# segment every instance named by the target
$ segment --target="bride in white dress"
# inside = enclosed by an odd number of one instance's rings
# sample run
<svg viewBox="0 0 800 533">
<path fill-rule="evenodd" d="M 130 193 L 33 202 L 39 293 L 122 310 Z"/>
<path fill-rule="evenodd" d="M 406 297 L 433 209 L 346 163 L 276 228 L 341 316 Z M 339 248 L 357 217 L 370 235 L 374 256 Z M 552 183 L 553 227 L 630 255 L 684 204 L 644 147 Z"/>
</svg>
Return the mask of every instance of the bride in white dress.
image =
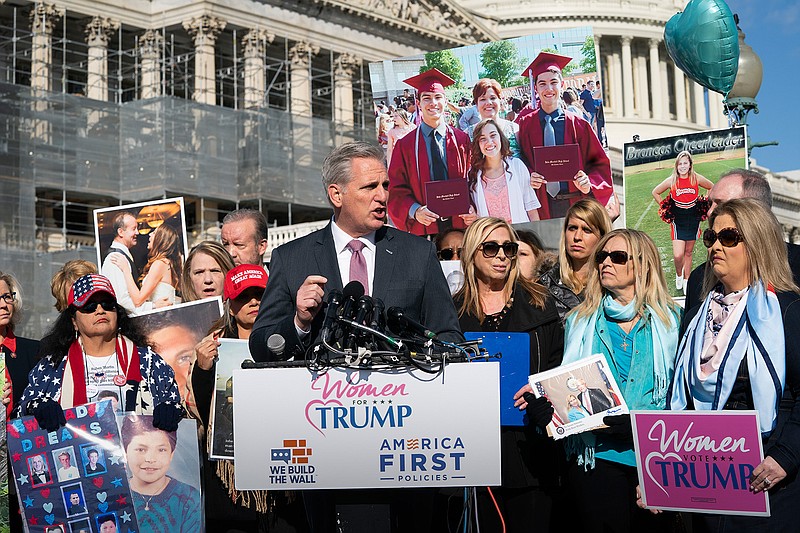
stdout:
<svg viewBox="0 0 800 533">
<path fill-rule="evenodd" d="M 154 307 L 160 307 L 176 303 L 176 289 L 182 267 L 181 260 L 180 240 L 177 231 L 170 226 L 162 223 L 150 236 L 148 243 L 148 261 L 140 277 L 141 289 L 134 282 L 129 262 L 118 254 L 112 254 L 112 262 L 120 268 L 126 275 L 126 281 L 129 293 L 135 306 L 139 307 L 146 301 L 154 302 Z"/>
</svg>

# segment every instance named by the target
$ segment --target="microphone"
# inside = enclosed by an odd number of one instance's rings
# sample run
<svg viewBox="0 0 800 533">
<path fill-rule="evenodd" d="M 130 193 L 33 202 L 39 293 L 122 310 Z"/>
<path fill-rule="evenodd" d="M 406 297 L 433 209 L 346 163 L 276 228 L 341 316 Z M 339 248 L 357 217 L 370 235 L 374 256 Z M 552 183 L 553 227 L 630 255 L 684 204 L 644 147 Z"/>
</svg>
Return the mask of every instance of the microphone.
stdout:
<svg viewBox="0 0 800 533">
<path fill-rule="evenodd" d="M 418 322 L 405 315 L 403 309 L 396 307 L 391 307 L 387 312 L 387 319 L 389 328 L 399 335 L 402 331 L 407 330 L 414 332 L 428 339 L 435 339 L 437 334 Z"/>
<path fill-rule="evenodd" d="M 366 325 L 365 320 L 372 316 L 373 308 L 373 299 L 367 295 L 362 295 L 358 300 L 356 304 L 356 312 L 353 321 L 358 324 Z M 346 342 L 345 346 L 355 350 L 356 347 L 357 332 L 355 329 L 351 329 Z"/>
<path fill-rule="evenodd" d="M 354 314 L 353 310 L 353 306 L 358 299 L 365 295 L 365 291 L 364 286 L 358 281 L 354 280 L 345 285 L 343 291 L 344 301 L 341 313 L 338 315 L 344 318 L 352 319 Z"/>
<path fill-rule="evenodd" d="M 383 333 L 385 332 L 385 309 L 384 302 L 377 298 L 373 298 L 373 302 L 374 304 L 372 317 L 369 325 L 371 328 Z"/>
<path fill-rule="evenodd" d="M 285 350 L 286 342 L 283 336 L 277 333 L 276 333 L 269 336 L 267 340 L 267 347 L 268 351 L 272 353 L 275 359 L 281 359 Z"/>
<path fill-rule="evenodd" d="M 334 289 L 329 293 L 326 312 L 321 333 L 321 338 L 325 340 L 330 329 L 334 322 L 335 322 L 338 310 L 343 300 L 343 293 L 337 289 Z"/>
</svg>

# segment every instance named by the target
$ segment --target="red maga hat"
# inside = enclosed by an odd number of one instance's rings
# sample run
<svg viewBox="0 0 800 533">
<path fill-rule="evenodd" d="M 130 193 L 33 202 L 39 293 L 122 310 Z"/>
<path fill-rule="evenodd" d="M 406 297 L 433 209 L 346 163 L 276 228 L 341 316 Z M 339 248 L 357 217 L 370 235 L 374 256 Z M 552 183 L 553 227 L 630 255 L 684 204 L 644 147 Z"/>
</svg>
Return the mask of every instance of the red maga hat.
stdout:
<svg viewBox="0 0 800 533">
<path fill-rule="evenodd" d="M 247 289 L 253 287 L 257 287 L 263 289 L 266 287 L 268 276 L 264 268 L 256 265 L 246 264 L 242 264 L 232 269 L 227 273 L 224 284 L 224 290 L 223 295 L 225 299 L 234 299 Z"/>
<path fill-rule="evenodd" d="M 537 56 L 521 74 L 524 77 L 528 77 L 531 73 L 534 80 L 538 77 L 538 75 L 553 68 L 558 70 L 560 72 L 572 59 L 571 57 L 555 54 L 548 52 L 540 52 Z"/>
<path fill-rule="evenodd" d="M 420 94 L 424 92 L 444 93 L 444 88 L 454 84 L 454 80 L 437 69 L 434 68 L 404 80 L 404 82 L 417 90 Z"/>
</svg>

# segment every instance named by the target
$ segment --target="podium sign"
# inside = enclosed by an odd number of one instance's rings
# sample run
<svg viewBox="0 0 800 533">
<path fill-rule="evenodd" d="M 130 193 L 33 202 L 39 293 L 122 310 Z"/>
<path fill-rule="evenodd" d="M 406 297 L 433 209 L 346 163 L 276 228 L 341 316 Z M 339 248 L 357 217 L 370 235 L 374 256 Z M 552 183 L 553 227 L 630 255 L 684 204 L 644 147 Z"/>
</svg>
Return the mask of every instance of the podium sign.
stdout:
<svg viewBox="0 0 800 533">
<path fill-rule="evenodd" d="M 233 379 L 236 486 L 237 490 L 327 489 L 456 486 L 495 486 L 500 484 L 500 444 L 499 365 L 495 363 L 449 364 L 442 374 L 433 375 L 416 370 L 393 370 L 379 371 L 332 369 L 323 374 L 314 374 L 303 368 L 235 370 Z"/>
</svg>

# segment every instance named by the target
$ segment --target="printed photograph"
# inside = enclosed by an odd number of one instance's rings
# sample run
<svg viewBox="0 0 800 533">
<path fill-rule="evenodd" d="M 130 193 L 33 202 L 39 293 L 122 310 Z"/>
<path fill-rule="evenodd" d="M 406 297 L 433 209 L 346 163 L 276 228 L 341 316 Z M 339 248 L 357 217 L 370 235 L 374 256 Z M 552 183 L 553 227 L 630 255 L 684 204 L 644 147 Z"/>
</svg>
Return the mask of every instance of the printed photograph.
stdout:
<svg viewBox="0 0 800 533">
<path fill-rule="evenodd" d="M 70 533 L 93 533 L 91 526 L 90 518 L 83 518 L 78 520 L 73 521 L 69 521 Z"/>
<path fill-rule="evenodd" d="M 608 415 L 622 414 L 628 412 L 627 406 L 603 355 L 596 355 L 570 364 L 561 366 L 555 369 L 530 376 L 529 381 L 536 397 L 546 397 L 552 404 L 555 410 L 552 422 L 548 426 L 548 434 L 556 439 L 579 433 L 603 426 L 603 418 Z"/>
<path fill-rule="evenodd" d="M 697 132 L 624 144 L 625 227 L 643 231 L 653 238 L 660 253 L 666 279 L 673 297 L 685 296 L 686 283 L 693 268 L 706 260 L 707 251 L 700 238 L 710 206 L 709 193 L 716 181 L 727 172 L 739 168 L 748 169 L 746 130 L 744 126 L 728 129 Z"/>
<path fill-rule="evenodd" d="M 75 452 L 73 446 L 67 446 L 69 447 L 60 448 L 52 452 L 53 460 L 53 464 L 57 465 L 57 477 L 59 482 L 64 482 L 79 478 L 80 474 L 76 465 L 77 463 L 75 456 Z"/>
<path fill-rule="evenodd" d="M 581 27 L 439 51 L 369 65 L 378 140 L 386 150 L 390 181 L 389 215 L 396 227 L 422 236 L 468 225 L 477 216 L 497 216 L 515 224 L 562 218 L 571 204 L 590 194 L 611 210 L 618 210 L 608 157 L 602 92 L 592 28 Z M 462 180 L 469 184 L 466 193 L 463 188 Z"/>
<path fill-rule="evenodd" d="M 94 210 L 94 221 L 98 263 L 101 267 L 101 273 L 110 279 L 119 303 L 131 314 L 138 314 L 156 308 L 168 306 L 180 302 L 179 285 L 184 260 L 188 252 L 183 197 Z"/>
<path fill-rule="evenodd" d="M 46 455 L 42 454 L 38 454 L 32 456 L 27 459 L 28 468 L 32 487 L 44 486 L 53 483 L 52 473 Z"/>
<path fill-rule="evenodd" d="M 107 470 L 105 462 L 105 452 L 102 447 L 89 443 L 80 446 L 80 452 L 82 457 L 84 473 L 87 477 L 105 473 Z"/>
<path fill-rule="evenodd" d="M 60 486 L 67 517 L 71 517 L 88 513 L 83 490 L 81 483 L 76 483 L 74 484 Z"/>
<path fill-rule="evenodd" d="M 240 368 L 243 360 L 251 358 L 247 341 L 235 339 L 220 339 L 220 345 L 218 349 L 219 359 L 216 365 L 216 371 L 215 388 L 212 399 L 212 410 L 210 420 L 210 434 L 211 448 L 209 456 L 212 459 L 234 459 L 233 408 L 233 371 Z"/>
</svg>

